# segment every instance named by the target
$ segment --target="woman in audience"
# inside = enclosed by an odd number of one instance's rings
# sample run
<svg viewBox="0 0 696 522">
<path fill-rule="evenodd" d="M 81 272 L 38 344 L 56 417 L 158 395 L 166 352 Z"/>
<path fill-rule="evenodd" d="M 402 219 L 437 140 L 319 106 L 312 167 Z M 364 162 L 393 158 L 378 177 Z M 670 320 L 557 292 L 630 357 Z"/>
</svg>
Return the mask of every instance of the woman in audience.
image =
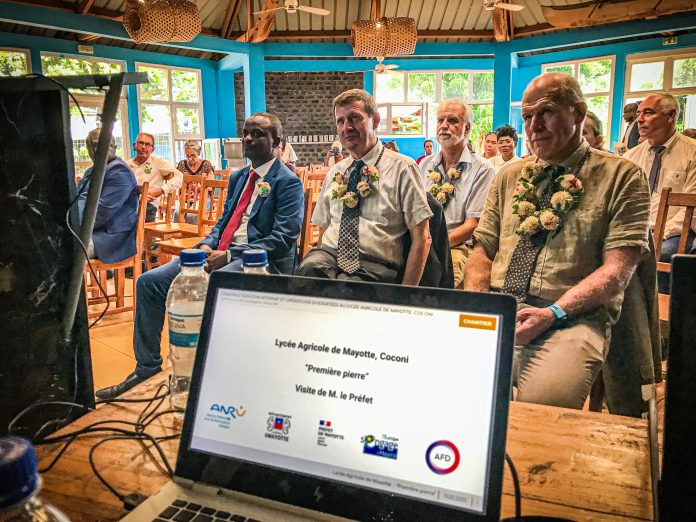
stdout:
<svg viewBox="0 0 696 522">
<path fill-rule="evenodd" d="M 214 166 L 207 160 L 202 160 L 200 157 L 201 146 L 196 140 L 190 140 L 185 143 L 184 148 L 186 159 L 179 162 L 176 169 L 186 175 L 198 175 L 205 176 L 212 180 L 214 173 Z"/>
<path fill-rule="evenodd" d="M 294 173 L 296 172 L 296 168 L 295 163 L 298 159 L 291 145 L 283 138 L 280 142 L 278 148 L 278 157 L 283 164 L 290 170 Z"/>
<path fill-rule="evenodd" d="M 342 149 L 342 144 L 338 141 L 334 141 L 324 160 L 324 165 L 328 167 L 332 166 L 336 163 L 343 160 Z"/>
</svg>

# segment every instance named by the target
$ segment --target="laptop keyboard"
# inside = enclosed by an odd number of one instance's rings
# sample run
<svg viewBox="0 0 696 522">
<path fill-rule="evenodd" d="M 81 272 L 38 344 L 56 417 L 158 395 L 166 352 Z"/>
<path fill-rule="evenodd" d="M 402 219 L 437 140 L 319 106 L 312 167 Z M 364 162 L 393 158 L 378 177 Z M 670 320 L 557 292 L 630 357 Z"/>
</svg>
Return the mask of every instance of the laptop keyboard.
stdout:
<svg viewBox="0 0 696 522">
<path fill-rule="evenodd" d="M 232 522 L 261 522 L 255 519 L 249 518 L 243 515 L 236 514 L 204 506 L 194 503 L 189 503 L 180 499 L 176 499 L 169 507 L 165 508 L 153 522 L 165 522 L 169 521 L 180 522 L 215 522 L 219 521 Z"/>
</svg>

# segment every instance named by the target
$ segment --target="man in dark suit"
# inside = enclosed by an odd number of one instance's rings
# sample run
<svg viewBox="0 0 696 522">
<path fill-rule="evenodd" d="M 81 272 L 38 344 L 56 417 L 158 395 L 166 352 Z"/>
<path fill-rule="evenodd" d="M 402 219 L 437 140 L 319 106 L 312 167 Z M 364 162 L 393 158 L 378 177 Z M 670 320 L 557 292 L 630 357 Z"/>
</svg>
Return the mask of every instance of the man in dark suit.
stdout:
<svg viewBox="0 0 696 522">
<path fill-rule="evenodd" d="M 277 150 L 282 134 L 281 123 L 276 116 L 266 113 L 255 113 L 244 123 L 242 144 L 245 155 L 252 164 L 234 173 L 230 177 L 227 198 L 222 215 L 211 232 L 198 246 L 207 252 L 207 271 L 222 270 L 241 271 L 241 255 L 244 250 L 261 248 L 267 251 L 271 270 L 287 274 L 292 273 L 296 257 L 296 243 L 303 222 L 304 198 L 301 180 L 277 159 Z M 137 301 L 134 331 L 134 349 L 137 367 L 122 383 L 97 391 L 96 396 L 103 399 L 118 396 L 161 370 L 162 358 L 160 353 L 161 331 L 164 323 L 166 296 L 171 283 L 179 272 L 179 261 L 175 260 L 142 275 L 137 282 Z"/>
<path fill-rule="evenodd" d="M 622 139 L 622 143 L 626 145 L 627 149 L 631 149 L 637 145 L 638 145 L 640 136 L 639 137 L 638 126 L 636 121 L 637 117 L 638 103 L 627 103 L 623 109 L 623 118 L 628 124 Z"/>
<path fill-rule="evenodd" d="M 107 160 L 104 178 L 92 234 L 92 238 L 87 248 L 89 258 L 96 258 L 106 263 L 115 263 L 133 256 L 136 251 L 136 233 L 138 198 L 138 186 L 133 172 L 125 162 L 116 156 L 116 143 L 112 135 Z M 89 191 L 93 167 L 89 167 L 77 188 L 79 196 L 78 207 L 81 219 Z M 86 146 L 90 157 L 94 160 L 96 149 L 100 134 L 100 129 L 93 129 L 86 138 Z"/>
</svg>

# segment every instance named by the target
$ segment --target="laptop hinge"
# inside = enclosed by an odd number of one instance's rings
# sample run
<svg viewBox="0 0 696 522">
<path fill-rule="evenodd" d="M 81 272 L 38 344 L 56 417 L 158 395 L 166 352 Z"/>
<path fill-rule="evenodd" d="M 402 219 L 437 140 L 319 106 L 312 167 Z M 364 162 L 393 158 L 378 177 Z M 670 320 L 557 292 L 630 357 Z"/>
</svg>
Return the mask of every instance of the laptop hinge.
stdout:
<svg viewBox="0 0 696 522">
<path fill-rule="evenodd" d="M 195 484 L 196 483 L 192 480 L 183 478 L 182 477 L 174 476 L 172 480 L 178 485 L 186 489 L 192 490 Z"/>
<path fill-rule="evenodd" d="M 194 492 L 212 496 L 222 495 L 221 491 L 222 491 L 219 487 L 208 485 L 201 483 L 193 483 L 191 488 Z"/>
</svg>

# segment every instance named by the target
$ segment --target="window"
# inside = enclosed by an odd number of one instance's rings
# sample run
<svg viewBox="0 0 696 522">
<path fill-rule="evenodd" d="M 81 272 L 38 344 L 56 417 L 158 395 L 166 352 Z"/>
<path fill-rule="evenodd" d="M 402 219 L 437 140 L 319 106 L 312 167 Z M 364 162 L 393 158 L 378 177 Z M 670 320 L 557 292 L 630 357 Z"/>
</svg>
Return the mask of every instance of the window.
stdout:
<svg viewBox="0 0 696 522">
<path fill-rule="evenodd" d="M 543 68 L 543 72 L 561 72 L 572 76 L 578 80 L 587 103 L 588 109 L 597 115 L 602 123 L 602 133 L 605 137 L 605 144 L 609 142 L 611 119 L 614 63 L 614 57 L 601 57 L 591 59 L 568 62 L 545 64 Z"/>
<path fill-rule="evenodd" d="M 174 163 L 184 158 L 183 144 L 190 139 L 202 140 L 204 136 L 200 70 L 182 69 L 158 65 L 138 64 L 137 71 L 148 73 L 149 83 L 138 85 L 140 123 L 142 131 L 155 135 L 155 153 Z"/>
<path fill-rule="evenodd" d="M 104 91 L 96 89 L 70 89 L 75 98 L 70 97 L 70 120 L 75 172 L 76 177 L 81 177 L 87 169 L 93 164 L 87 152 L 85 139 L 88 133 L 101 125 L 101 112 L 104 101 Z M 65 76 L 85 74 L 112 74 L 124 71 L 124 62 L 99 58 L 93 58 L 41 52 L 41 66 L 43 74 L 50 76 Z M 126 90 L 123 89 L 112 133 L 116 141 L 117 148 L 116 155 L 127 159 L 130 155 L 130 145 L 128 137 Z M 76 99 L 79 107 L 75 103 Z"/>
<path fill-rule="evenodd" d="M 2 48 L 0 50 L 0 76 L 6 77 L 9 76 L 21 76 L 30 72 L 30 66 L 29 53 L 26 51 L 18 49 Z"/>
<path fill-rule="evenodd" d="M 680 108 L 680 113 L 677 123 L 677 130 L 682 131 L 686 128 L 696 128 L 696 48 L 691 48 L 678 53 L 671 51 L 627 56 L 627 90 L 624 94 L 624 103 L 634 102 L 639 103 L 646 97 L 657 92 L 663 92 L 672 94 L 677 98 Z"/>
<path fill-rule="evenodd" d="M 381 117 L 381 122 L 377 131 L 379 135 L 400 136 L 420 136 L 435 137 L 437 118 L 436 113 L 437 105 L 443 100 L 456 97 L 460 98 L 471 106 L 474 115 L 470 137 L 475 144 L 478 134 L 490 131 L 492 126 L 493 100 L 493 71 L 447 71 L 443 72 L 425 71 L 391 71 L 384 73 L 375 73 L 375 97 Z"/>
</svg>

